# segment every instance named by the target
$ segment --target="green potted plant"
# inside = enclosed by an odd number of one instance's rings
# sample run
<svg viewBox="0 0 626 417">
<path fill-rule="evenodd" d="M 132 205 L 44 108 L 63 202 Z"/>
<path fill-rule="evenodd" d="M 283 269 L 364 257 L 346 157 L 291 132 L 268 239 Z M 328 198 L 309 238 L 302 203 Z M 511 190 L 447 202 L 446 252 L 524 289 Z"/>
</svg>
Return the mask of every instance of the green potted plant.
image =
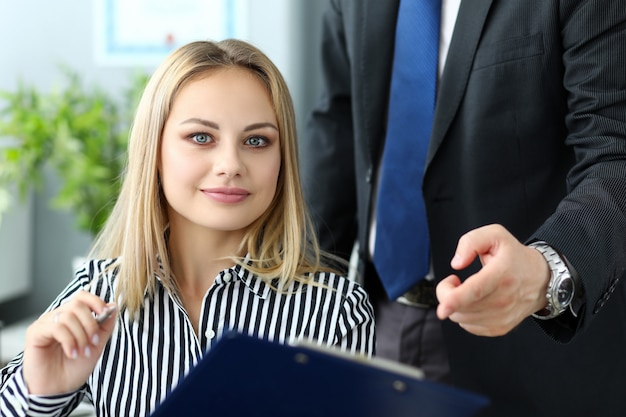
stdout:
<svg viewBox="0 0 626 417">
<path fill-rule="evenodd" d="M 130 86 L 116 98 L 98 86 L 86 87 L 77 72 L 64 67 L 61 72 L 64 76 L 65 85 L 49 92 L 43 92 L 32 86 L 19 83 L 15 91 L 0 91 L 0 136 L 5 142 L 0 149 L 0 221 L 3 214 L 17 198 L 23 199 L 30 190 L 38 188 L 42 182 L 44 169 L 51 169 L 60 179 L 60 189 L 52 201 L 52 206 L 59 209 L 70 209 L 75 215 L 78 229 L 94 235 L 98 233 L 109 215 L 120 187 L 120 176 L 123 170 L 128 133 L 138 98 L 147 80 L 147 75 L 139 73 L 132 76 Z"/>
</svg>

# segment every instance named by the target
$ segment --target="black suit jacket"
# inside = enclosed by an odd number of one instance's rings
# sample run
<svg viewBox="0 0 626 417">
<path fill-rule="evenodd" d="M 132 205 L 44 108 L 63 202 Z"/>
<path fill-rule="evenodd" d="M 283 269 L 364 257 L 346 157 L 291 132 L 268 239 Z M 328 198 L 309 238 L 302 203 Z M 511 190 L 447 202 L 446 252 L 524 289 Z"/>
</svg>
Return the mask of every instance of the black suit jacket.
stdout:
<svg viewBox="0 0 626 417">
<path fill-rule="evenodd" d="M 490 338 L 473 336 L 447 320 L 444 327 L 455 385 L 490 395 L 494 404 L 484 416 L 626 416 L 626 311 L 623 278 L 626 267 L 626 4 L 620 0 L 465 0 L 461 4 L 444 71 L 439 84 L 435 117 L 422 191 L 426 202 L 436 279 L 452 274 L 449 264 L 459 237 L 468 230 L 491 223 L 501 223 L 521 241 L 544 240 L 564 254 L 579 274 L 585 289 L 585 304 L 573 326 L 555 320 L 539 324 L 529 318 L 505 337 Z M 322 37 L 323 92 L 301 139 L 302 172 L 305 189 L 323 247 L 347 256 L 357 238 L 361 260 L 366 256 L 372 190 L 384 136 L 398 0 L 333 0 L 325 15 Z M 480 267 L 477 263 L 461 273 L 463 279 Z"/>
</svg>

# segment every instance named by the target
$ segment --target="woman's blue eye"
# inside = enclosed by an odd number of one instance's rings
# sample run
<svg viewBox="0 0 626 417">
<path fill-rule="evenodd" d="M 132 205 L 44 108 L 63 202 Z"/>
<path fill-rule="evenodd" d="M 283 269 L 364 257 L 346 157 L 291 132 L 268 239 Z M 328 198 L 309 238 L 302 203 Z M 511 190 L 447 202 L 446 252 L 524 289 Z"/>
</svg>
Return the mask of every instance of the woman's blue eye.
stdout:
<svg viewBox="0 0 626 417">
<path fill-rule="evenodd" d="M 209 135 L 205 133 L 196 133 L 191 136 L 192 140 L 197 143 L 203 144 L 209 142 L 211 139 Z"/>
<path fill-rule="evenodd" d="M 266 138 L 258 136 L 254 136 L 247 139 L 246 143 L 254 147 L 258 147 L 266 145 L 269 142 Z"/>
</svg>

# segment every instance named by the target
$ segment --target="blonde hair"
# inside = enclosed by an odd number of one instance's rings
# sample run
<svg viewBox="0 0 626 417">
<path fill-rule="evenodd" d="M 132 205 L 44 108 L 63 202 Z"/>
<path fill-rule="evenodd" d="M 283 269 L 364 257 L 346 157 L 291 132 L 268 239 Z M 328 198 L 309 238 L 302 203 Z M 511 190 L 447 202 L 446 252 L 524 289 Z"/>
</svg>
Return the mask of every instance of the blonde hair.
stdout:
<svg viewBox="0 0 626 417">
<path fill-rule="evenodd" d="M 293 281 L 306 282 L 310 273 L 333 270 L 324 259 L 345 267 L 345 262 L 320 250 L 304 200 L 299 173 L 296 125 L 292 100 L 287 85 L 280 72 L 268 57 L 253 45 L 239 40 L 229 39 L 218 42 L 198 41 L 187 44 L 174 51 L 156 70 L 150 79 L 139 102 L 129 139 L 126 168 L 120 195 L 101 233 L 97 236 L 89 256 L 91 258 L 119 258 L 113 266 L 119 268 L 117 288 L 118 303 L 133 315 L 140 310 L 146 295 L 150 296 L 154 293 L 157 274 L 168 291 L 177 292 L 170 265 L 165 230 L 168 224 L 166 205 L 158 179 L 158 165 L 162 131 L 178 92 L 190 81 L 206 76 L 211 70 L 234 66 L 248 69 L 260 79 L 267 88 L 277 119 L 280 138 L 281 166 L 276 194 L 267 211 L 250 226 L 239 248 L 250 256 L 244 267 L 271 283 L 275 278 L 274 289 L 286 289 Z M 243 259 L 232 257 L 235 262 L 243 265 Z"/>
</svg>

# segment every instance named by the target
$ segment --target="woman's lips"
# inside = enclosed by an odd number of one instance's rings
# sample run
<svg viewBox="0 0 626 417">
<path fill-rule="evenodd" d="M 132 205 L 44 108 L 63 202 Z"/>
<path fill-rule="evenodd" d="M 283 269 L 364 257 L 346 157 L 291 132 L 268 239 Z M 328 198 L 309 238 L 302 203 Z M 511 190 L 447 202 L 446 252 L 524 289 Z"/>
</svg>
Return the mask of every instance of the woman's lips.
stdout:
<svg viewBox="0 0 626 417">
<path fill-rule="evenodd" d="M 250 194 L 247 190 L 239 188 L 213 188 L 209 189 L 203 189 L 202 192 L 210 198 L 218 202 L 231 204 L 234 203 L 238 203 L 246 199 Z"/>
</svg>

